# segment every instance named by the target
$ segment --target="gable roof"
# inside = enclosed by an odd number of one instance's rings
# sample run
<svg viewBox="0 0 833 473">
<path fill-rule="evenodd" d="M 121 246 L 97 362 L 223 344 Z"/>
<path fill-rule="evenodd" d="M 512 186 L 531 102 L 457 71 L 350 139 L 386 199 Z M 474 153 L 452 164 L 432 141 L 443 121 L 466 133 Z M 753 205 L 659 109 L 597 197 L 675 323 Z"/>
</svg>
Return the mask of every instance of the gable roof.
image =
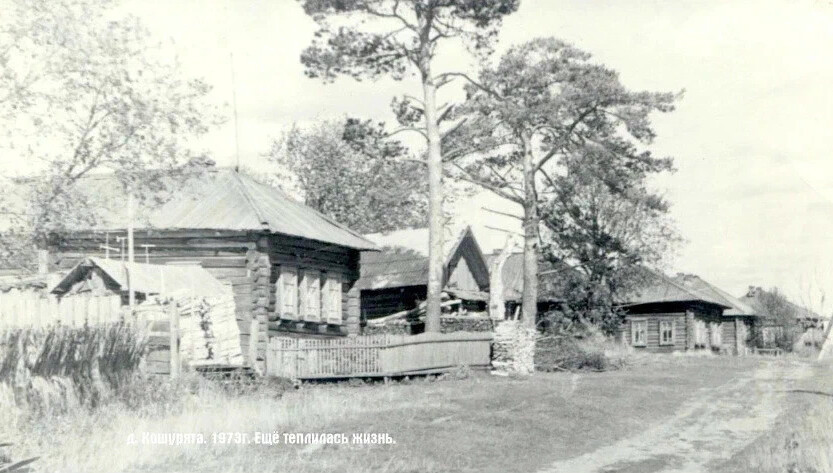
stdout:
<svg viewBox="0 0 833 473">
<path fill-rule="evenodd" d="M 721 301 L 729 307 L 723 313 L 724 316 L 739 316 L 743 315 L 750 316 L 756 316 L 757 312 L 753 307 L 702 279 L 698 275 L 678 273 L 675 277 L 672 278 L 674 282 L 705 295 L 716 301 Z"/>
<path fill-rule="evenodd" d="M 67 293 L 77 283 L 84 280 L 90 272 L 98 269 L 118 290 L 127 291 L 131 284 L 135 292 L 149 294 L 172 294 L 181 293 L 193 295 L 210 296 L 219 294 L 229 290 L 230 286 L 223 284 L 202 267 L 197 265 L 160 265 L 137 263 L 129 263 L 113 260 L 91 257 L 79 263 L 68 272 L 50 291 L 57 294 Z"/>
<path fill-rule="evenodd" d="M 385 248 L 380 252 L 362 252 L 360 264 L 360 278 L 356 283 L 359 290 L 373 290 L 426 285 L 428 278 L 428 248 L 427 229 L 413 229 L 393 232 L 386 234 L 371 234 L 366 236 Z M 444 287 L 447 283 L 455 267 L 463 259 L 470 270 L 478 288 L 459 288 L 465 290 L 483 290 L 488 288 L 489 282 L 488 265 L 470 227 L 466 227 L 457 238 L 446 242 L 444 256 Z"/>
<path fill-rule="evenodd" d="M 212 168 L 171 185 L 169 189 L 145 198 L 148 204 L 138 202 L 135 217 L 135 229 L 265 231 L 293 236 L 360 250 L 375 250 L 377 246 L 359 234 L 332 219 L 293 199 L 279 189 L 258 182 L 249 176 L 229 168 Z M 127 198 L 114 174 L 98 174 L 84 177 L 79 181 L 78 186 L 84 197 L 99 209 L 97 223 L 91 227 L 70 228 L 69 231 L 123 231 L 128 225 L 126 208 Z M 153 200 L 163 201 L 163 205 L 150 205 Z"/>
<path fill-rule="evenodd" d="M 728 302 L 722 298 L 679 283 L 659 272 L 643 268 L 643 281 L 639 288 L 626 297 L 622 305 L 627 307 L 632 306 L 659 303 L 684 302 L 702 302 L 718 306 L 727 309 L 731 308 Z"/>
</svg>

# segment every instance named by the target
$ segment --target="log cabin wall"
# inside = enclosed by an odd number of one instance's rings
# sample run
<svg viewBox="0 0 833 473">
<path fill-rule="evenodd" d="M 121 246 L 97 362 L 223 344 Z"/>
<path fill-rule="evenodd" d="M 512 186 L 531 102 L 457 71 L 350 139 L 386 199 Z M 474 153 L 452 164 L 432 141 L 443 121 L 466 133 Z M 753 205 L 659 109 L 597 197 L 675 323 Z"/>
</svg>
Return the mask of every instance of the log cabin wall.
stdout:
<svg viewBox="0 0 833 473">
<path fill-rule="evenodd" d="M 628 307 L 624 322 L 620 327 L 619 334 L 623 343 L 634 346 L 635 349 L 661 353 L 665 352 L 684 351 L 693 349 L 694 335 L 693 325 L 698 322 L 717 330 L 722 330 L 721 323 L 722 309 L 705 304 L 695 303 L 657 303 Z M 673 327 L 672 341 L 666 340 L 662 341 L 662 327 L 668 328 Z M 633 331 L 641 327 L 644 332 L 644 339 L 635 340 Z"/>
<path fill-rule="evenodd" d="M 237 318 L 241 336 L 241 349 L 247 360 L 265 360 L 269 329 L 301 336 L 340 336 L 359 332 L 359 294 L 353 287 L 358 275 L 359 251 L 299 238 L 258 232 L 199 230 L 135 231 L 135 261 L 145 263 L 145 251 L 143 245 L 151 245 L 148 250 L 150 264 L 199 264 L 219 280 L 231 283 L 234 294 Z M 285 265 L 340 273 L 342 285 L 342 324 L 287 323 L 277 319 L 275 308 L 276 296 L 275 283 L 280 265 Z M 102 232 L 88 232 L 62 236 L 50 246 L 50 270 L 66 271 L 88 256 L 105 257 L 105 251 L 102 247 L 107 241 L 112 248 L 120 248 L 116 236 L 124 236 L 125 232 L 111 232 L 108 237 Z M 110 252 L 110 259 L 120 259 L 118 252 Z M 269 324 L 273 318 L 277 324 Z"/>
<path fill-rule="evenodd" d="M 373 290 L 365 290 L 361 291 L 361 312 L 362 320 L 367 320 L 393 314 L 402 311 L 416 308 L 420 302 L 426 300 L 427 294 L 427 287 L 423 285 L 421 286 L 412 286 Z"/>
<path fill-rule="evenodd" d="M 360 321 L 359 300 L 359 291 L 354 286 L 359 274 L 359 251 L 305 239 L 275 234 L 259 238 L 257 251 L 268 256 L 270 276 L 266 290 L 268 297 L 266 309 L 270 323 L 268 327 L 271 331 L 305 336 L 330 337 L 358 334 Z M 323 319 L 319 322 L 288 320 L 280 316 L 277 286 L 282 266 L 300 270 L 310 270 L 323 274 L 337 275 L 341 282 L 341 320 L 339 324 L 329 323 Z"/>
<path fill-rule="evenodd" d="M 661 352 L 686 351 L 686 337 L 687 332 L 685 312 L 673 312 L 671 313 L 634 314 L 627 316 L 625 321 L 620 328 L 620 335 L 624 344 L 633 345 L 635 349 L 653 352 Z M 660 321 L 667 321 L 673 323 L 674 336 L 672 344 L 660 344 Z M 634 345 L 632 328 L 633 329 L 635 322 L 644 321 L 646 330 L 646 338 L 644 343 L 640 346 Z"/>
</svg>

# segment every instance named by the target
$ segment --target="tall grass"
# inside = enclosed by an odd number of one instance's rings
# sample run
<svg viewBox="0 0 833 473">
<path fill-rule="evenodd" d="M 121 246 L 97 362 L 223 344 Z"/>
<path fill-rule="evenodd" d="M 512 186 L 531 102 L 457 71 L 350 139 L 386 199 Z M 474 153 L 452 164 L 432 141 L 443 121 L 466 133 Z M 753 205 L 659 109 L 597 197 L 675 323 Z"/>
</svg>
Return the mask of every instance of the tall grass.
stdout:
<svg viewBox="0 0 833 473">
<path fill-rule="evenodd" d="M 569 334 L 557 335 L 551 335 L 540 338 L 536 343 L 535 360 L 536 369 L 542 371 L 577 371 L 581 370 L 598 371 L 614 370 L 624 368 L 632 362 L 634 355 L 632 348 L 603 335 L 597 331 L 590 331 L 581 338 Z"/>
<path fill-rule="evenodd" d="M 0 408 L 12 406 L 25 407 L 34 411 L 66 410 L 74 405 L 86 403 L 95 404 L 107 397 L 138 368 L 146 347 L 146 337 L 133 326 L 118 323 L 98 326 L 86 326 L 78 328 L 57 325 L 45 328 L 23 328 L 0 332 Z"/>
</svg>

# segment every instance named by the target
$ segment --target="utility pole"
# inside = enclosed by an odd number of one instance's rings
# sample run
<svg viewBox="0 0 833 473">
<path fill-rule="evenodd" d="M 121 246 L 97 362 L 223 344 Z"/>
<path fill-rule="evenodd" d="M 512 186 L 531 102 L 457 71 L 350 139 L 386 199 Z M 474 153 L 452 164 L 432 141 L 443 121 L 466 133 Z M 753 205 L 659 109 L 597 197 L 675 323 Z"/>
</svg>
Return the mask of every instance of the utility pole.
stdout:
<svg viewBox="0 0 833 473">
<path fill-rule="evenodd" d="M 126 237 L 121 236 L 117 236 L 116 238 L 120 245 L 119 254 L 120 252 L 120 260 L 123 264 L 124 263 L 125 259 L 125 243 Z"/>
<path fill-rule="evenodd" d="M 109 260 L 110 255 L 110 251 L 113 251 L 123 253 L 117 248 L 111 247 L 109 244 L 109 232 L 105 232 L 105 244 L 99 246 L 99 249 L 101 249 L 105 250 L 105 259 Z M 117 241 L 121 240 L 118 240 L 119 236 L 118 238 L 117 236 Z"/>
<path fill-rule="evenodd" d="M 131 273 L 135 262 L 134 245 L 134 199 L 132 190 L 128 190 L 128 204 L 127 202 L 128 220 L 128 233 L 127 237 L 128 253 L 128 270 L 127 274 L 128 278 L 128 297 L 131 314 L 134 312 L 135 302 L 135 291 L 133 283 L 133 276 Z"/>
<path fill-rule="evenodd" d="M 145 263 L 149 265 L 149 248 L 156 247 L 156 245 L 154 244 L 142 244 L 141 247 L 144 248 L 145 256 Z"/>
</svg>

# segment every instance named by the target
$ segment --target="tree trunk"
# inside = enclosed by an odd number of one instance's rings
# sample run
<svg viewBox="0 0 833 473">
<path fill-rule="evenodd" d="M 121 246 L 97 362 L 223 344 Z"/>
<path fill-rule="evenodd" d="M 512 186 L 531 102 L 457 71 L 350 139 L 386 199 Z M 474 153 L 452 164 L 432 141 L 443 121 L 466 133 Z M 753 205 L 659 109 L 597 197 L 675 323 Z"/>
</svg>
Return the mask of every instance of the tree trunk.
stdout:
<svg viewBox="0 0 833 473">
<path fill-rule="evenodd" d="M 427 161 L 429 188 L 429 260 L 425 332 L 441 332 L 441 297 L 444 267 L 443 254 L 443 223 L 442 203 L 443 199 L 442 178 L 442 161 L 440 137 L 436 103 L 436 87 L 430 74 L 430 70 L 424 70 L 422 79 L 424 94 L 424 112 L 428 146 Z"/>
<path fill-rule="evenodd" d="M 502 276 L 502 270 L 514 246 L 511 237 L 509 237 L 499 255 L 495 257 L 490 268 L 489 309 L 490 317 L 494 320 L 503 320 L 506 315 L 505 300 L 503 296 L 504 288 Z"/>
<path fill-rule="evenodd" d="M 523 163 L 524 185 L 524 219 L 523 223 L 524 231 L 522 315 L 523 325 L 529 329 L 535 329 L 537 320 L 538 272 L 539 220 L 537 191 L 535 184 L 535 165 L 531 140 L 526 136 L 524 140 L 524 159 Z"/>
</svg>

